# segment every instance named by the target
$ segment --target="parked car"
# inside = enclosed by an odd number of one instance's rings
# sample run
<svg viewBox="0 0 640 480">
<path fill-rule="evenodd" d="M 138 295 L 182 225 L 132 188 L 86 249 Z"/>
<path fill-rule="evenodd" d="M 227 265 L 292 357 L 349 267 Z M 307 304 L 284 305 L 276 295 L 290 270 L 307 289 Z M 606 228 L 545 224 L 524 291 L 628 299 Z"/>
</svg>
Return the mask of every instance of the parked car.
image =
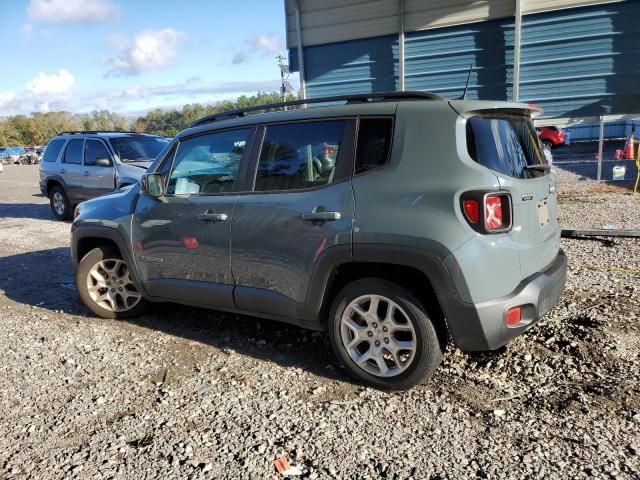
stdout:
<svg viewBox="0 0 640 480">
<path fill-rule="evenodd" d="M 530 118 L 536 107 L 518 103 L 445 100 L 431 93 L 403 92 L 303 100 L 307 103 L 345 101 L 345 104 L 250 115 L 252 108 L 202 119 L 178 135 L 136 186 L 79 204 L 73 216 L 71 249 L 79 296 L 94 314 L 108 319 L 140 316 L 150 302 L 170 301 L 264 317 L 327 332 L 336 355 L 355 378 L 379 388 L 406 389 L 428 378 L 439 365 L 449 337 L 464 351 L 495 350 L 528 329 L 555 305 L 565 285 L 567 261 L 561 249 L 556 207 L 556 179 L 546 163 Z M 337 153 L 332 169 L 322 172 L 313 167 L 321 150 L 316 145 L 331 145 Z"/>
<path fill-rule="evenodd" d="M 6 163 L 13 164 L 18 164 L 22 163 L 21 158 L 26 152 L 24 147 L 13 146 L 15 147 L 10 147 L 5 150 L 6 159 Z"/>
<path fill-rule="evenodd" d="M 136 133 L 110 132 L 65 132 L 52 138 L 46 148 L 40 167 L 40 191 L 49 198 L 52 212 L 57 219 L 64 220 L 70 218 L 75 205 L 82 201 L 102 195 L 131 184 L 137 183 L 156 156 L 169 144 L 163 137 Z"/>
<path fill-rule="evenodd" d="M 553 126 L 545 126 L 536 128 L 539 137 L 544 146 L 550 149 L 565 144 L 565 132 L 563 129 Z"/>
</svg>

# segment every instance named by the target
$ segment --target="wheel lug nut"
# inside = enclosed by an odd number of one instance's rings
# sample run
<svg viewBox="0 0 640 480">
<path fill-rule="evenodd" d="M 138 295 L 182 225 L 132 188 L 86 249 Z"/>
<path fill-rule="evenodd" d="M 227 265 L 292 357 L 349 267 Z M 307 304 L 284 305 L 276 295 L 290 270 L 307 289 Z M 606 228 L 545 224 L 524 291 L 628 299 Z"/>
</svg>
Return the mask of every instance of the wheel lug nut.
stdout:
<svg viewBox="0 0 640 480">
<path fill-rule="evenodd" d="M 388 331 L 388 328 L 385 326 L 383 326 L 383 331 L 386 332 Z"/>
<path fill-rule="evenodd" d="M 385 344 L 388 344 L 389 342 L 389 338 L 385 337 L 384 340 Z"/>
<path fill-rule="evenodd" d="M 112 288 L 111 291 L 114 292 L 115 292 L 115 288 Z"/>
<path fill-rule="evenodd" d="M 380 342 L 376 340 L 375 343 L 376 346 L 380 346 Z"/>
<path fill-rule="evenodd" d="M 124 290 L 120 287 L 119 290 L 120 291 Z"/>
<path fill-rule="evenodd" d="M 369 331 L 368 334 L 369 337 L 372 337 L 373 336 L 373 332 Z"/>
<path fill-rule="evenodd" d="M 378 324 L 374 322 L 372 325 L 375 329 L 376 328 L 378 327 Z"/>
</svg>

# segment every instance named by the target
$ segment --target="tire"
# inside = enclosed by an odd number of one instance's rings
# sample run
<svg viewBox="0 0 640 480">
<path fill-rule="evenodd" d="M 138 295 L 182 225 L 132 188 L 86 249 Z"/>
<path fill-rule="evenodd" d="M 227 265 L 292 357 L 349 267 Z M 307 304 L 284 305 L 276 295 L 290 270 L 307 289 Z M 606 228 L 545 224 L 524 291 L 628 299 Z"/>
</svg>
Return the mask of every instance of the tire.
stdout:
<svg viewBox="0 0 640 480">
<path fill-rule="evenodd" d="M 71 218 L 72 207 L 64 190 L 61 186 L 54 186 L 49 193 L 50 204 L 51 210 L 55 218 L 62 221 L 67 220 Z"/>
<path fill-rule="evenodd" d="M 80 261 L 76 269 L 76 287 L 80 298 L 83 302 L 93 313 L 102 318 L 119 319 L 139 317 L 147 310 L 148 304 L 137 289 L 131 279 L 128 266 L 116 249 L 99 247 L 88 252 Z M 98 279 L 102 275 L 102 280 Z"/>
<path fill-rule="evenodd" d="M 441 362 L 445 345 L 440 339 L 434 326 L 422 304 L 405 289 L 394 283 L 379 278 L 367 278 L 352 282 L 343 288 L 333 301 L 328 322 L 330 341 L 335 353 L 350 374 L 356 379 L 376 388 L 395 390 L 406 390 L 420 383 L 432 375 Z M 369 352 L 375 356 L 359 365 L 352 355 L 359 356 L 363 360 Z M 373 298 L 378 298 L 379 308 L 373 317 L 371 307 Z M 392 305 L 394 322 L 385 317 Z M 366 317 L 355 310 L 354 305 L 358 305 L 363 313 L 366 309 Z M 404 350 L 398 347 L 413 345 L 414 351 Z M 397 351 L 395 357 L 391 352 L 392 348 Z M 385 375 L 383 371 L 385 364 L 388 370 Z M 382 355 L 374 354 L 382 351 Z"/>
</svg>

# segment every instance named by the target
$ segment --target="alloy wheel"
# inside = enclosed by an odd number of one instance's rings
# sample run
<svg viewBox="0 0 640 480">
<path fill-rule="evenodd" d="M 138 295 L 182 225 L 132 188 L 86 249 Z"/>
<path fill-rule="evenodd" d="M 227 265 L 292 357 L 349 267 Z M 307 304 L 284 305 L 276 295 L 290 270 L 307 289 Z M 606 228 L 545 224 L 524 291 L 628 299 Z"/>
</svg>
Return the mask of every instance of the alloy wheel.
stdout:
<svg viewBox="0 0 640 480">
<path fill-rule="evenodd" d="M 120 259 L 106 259 L 100 261 L 93 266 L 87 275 L 87 289 L 91 298 L 98 306 L 109 311 L 116 312 L 124 312 L 130 310 L 136 306 L 141 299 L 141 295 L 137 290 L 131 279 L 129 270 L 125 262 Z"/>
<path fill-rule="evenodd" d="M 410 318 L 402 307 L 392 300 L 384 296 L 371 294 L 361 296 L 351 301 L 342 314 L 340 326 L 341 340 L 351 359 L 357 366 L 372 375 L 380 377 L 392 377 L 400 374 L 408 368 L 415 357 L 417 346 L 416 332 Z"/>
</svg>

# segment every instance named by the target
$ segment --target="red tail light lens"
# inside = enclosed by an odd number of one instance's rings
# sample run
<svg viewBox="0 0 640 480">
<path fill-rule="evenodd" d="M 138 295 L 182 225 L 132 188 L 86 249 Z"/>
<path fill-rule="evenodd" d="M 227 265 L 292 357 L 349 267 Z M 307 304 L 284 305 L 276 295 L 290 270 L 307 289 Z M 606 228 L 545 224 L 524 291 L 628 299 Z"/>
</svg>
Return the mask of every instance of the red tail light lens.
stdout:
<svg viewBox="0 0 640 480">
<path fill-rule="evenodd" d="M 477 200 L 473 199 L 464 200 L 463 204 L 464 212 L 469 222 L 475 224 L 479 223 L 480 219 L 479 214 L 479 204 Z"/>
<path fill-rule="evenodd" d="M 505 323 L 509 326 L 514 326 L 520 323 L 522 316 L 522 311 L 520 306 L 511 308 L 507 311 L 505 319 Z"/>
<path fill-rule="evenodd" d="M 504 228 L 503 215 L 502 207 L 503 203 L 502 197 L 505 195 L 489 195 L 485 197 L 485 227 L 490 231 Z"/>
</svg>

